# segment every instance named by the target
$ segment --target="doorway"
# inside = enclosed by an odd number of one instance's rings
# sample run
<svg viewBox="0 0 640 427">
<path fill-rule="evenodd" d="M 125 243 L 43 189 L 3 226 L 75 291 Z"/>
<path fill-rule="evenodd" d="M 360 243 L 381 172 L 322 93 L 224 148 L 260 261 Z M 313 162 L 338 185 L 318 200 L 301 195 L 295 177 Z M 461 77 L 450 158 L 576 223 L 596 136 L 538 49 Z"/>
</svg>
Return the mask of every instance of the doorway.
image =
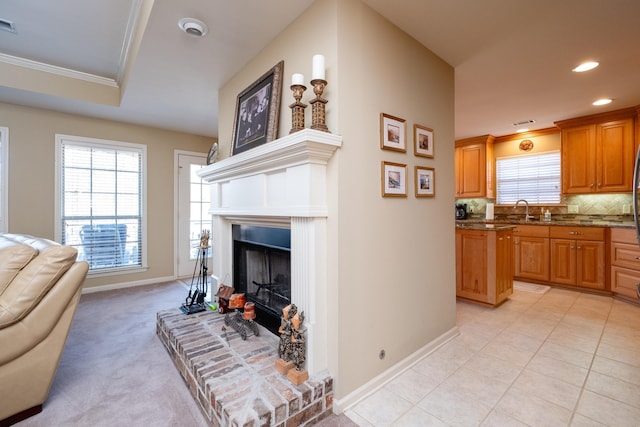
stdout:
<svg viewBox="0 0 640 427">
<path fill-rule="evenodd" d="M 202 230 L 212 230 L 212 218 L 208 212 L 210 201 L 210 186 L 198 176 L 196 172 L 206 165 L 206 154 L 180 151 L 176 151 L 175 157 L 177 182 L 176 201 L 176 263 L 175 270 L 178 278 L 191 278 L 195 271 Z M 210 258 L 212 251 L 208 251 Z"/>
</svg>

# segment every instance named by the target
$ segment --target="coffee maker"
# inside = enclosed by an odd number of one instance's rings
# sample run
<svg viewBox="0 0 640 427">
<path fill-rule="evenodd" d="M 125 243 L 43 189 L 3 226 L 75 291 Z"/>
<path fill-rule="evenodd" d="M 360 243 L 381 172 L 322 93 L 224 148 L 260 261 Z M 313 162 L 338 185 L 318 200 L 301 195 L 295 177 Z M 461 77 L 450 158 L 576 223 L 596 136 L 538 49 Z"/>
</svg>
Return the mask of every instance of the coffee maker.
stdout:
<svg viewBox="0 0 640 427">
<path fill-rule="evenodd" d="M 458 220 L 463 220 L 467 218 L 467 204 L 457 204 L 456 202 L 455 209 L 455 219 Z"/>
</svg>

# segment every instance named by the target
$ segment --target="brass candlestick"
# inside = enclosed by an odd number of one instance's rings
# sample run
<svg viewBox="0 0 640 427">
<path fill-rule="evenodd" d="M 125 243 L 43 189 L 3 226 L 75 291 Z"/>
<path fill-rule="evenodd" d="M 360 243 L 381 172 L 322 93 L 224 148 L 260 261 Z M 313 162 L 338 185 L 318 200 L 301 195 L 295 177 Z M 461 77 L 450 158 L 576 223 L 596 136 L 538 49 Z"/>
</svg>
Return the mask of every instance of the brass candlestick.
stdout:
<svg viewBox="0 0 640 427">
<path fill-rule="evenodd" d="M 291 90 L 293 91 L 293 95 L 295 102 L 289 106 L 292 110 L 292 127 L 290 131 L 290 134 L 298 131 L 304 129 L 304 120 L 305 122 L 304 110 L 308 106 L 300 101 L 302 97 L 303 93 L 306 89 L 306 86 L 302 85 L 295 84 L 290 86 Z"/>
<path fill-rule="evenodd" d="M 311 129 L 319 130 L 329 132 L 328 128 L 325 121 L 325 104 L 329 101 L 321 97 L 328 81 L 321 79 L 315 79 L 311 81 L 316 98 L 310 101 L 312 105 L 312 122 Z"/>
</svg>

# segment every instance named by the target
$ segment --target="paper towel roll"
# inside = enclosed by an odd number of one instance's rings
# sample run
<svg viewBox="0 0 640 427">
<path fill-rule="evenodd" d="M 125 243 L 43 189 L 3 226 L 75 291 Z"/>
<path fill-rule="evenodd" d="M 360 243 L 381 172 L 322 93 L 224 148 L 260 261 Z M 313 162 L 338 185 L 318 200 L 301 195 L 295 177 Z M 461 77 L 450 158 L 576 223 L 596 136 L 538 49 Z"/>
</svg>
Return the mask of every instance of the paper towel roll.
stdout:
<svg viewBox="0 0 640 427">
<path fill-rule="evenodd" d="M 487 203 L 486 208 L 486 220 L 493 220 L 494 218 L 494 203 Z"/>
</svg>

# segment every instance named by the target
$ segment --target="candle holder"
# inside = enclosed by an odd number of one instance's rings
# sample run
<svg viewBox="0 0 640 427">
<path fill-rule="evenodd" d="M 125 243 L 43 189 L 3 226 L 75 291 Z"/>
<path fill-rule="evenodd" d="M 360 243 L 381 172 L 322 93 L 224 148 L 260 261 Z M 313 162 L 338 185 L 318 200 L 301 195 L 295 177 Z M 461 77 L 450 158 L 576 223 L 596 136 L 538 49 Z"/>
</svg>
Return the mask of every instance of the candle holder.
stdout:
<svg viewBox="0 0 640 427">
<path fill-rule="evenodd" d="M 303 93 L 306 89 L 306 86 L 302 85 L 295 84 L 290 86 L 292 91 L 295 102 L 289 106 L 292 110 L 292 127 L 290 131 L 290 134 L 304 129 L 304 124 L 305 118 L 304 111 L 307 105 L 301 102 L 301 100 Z"/>
<path fill-rule="evenodd" d="M 323 79 L 315 79 L 311 81 L 316 98 L 310 101 L 312 108 L 312 122 L 311 129 L 320 130 L 320 131 L 329 132 L 328 128 L 325 121 L 325 104 L 329 101 L 321 97 L 327 83 L 327 81 Z"/>
</svg>

